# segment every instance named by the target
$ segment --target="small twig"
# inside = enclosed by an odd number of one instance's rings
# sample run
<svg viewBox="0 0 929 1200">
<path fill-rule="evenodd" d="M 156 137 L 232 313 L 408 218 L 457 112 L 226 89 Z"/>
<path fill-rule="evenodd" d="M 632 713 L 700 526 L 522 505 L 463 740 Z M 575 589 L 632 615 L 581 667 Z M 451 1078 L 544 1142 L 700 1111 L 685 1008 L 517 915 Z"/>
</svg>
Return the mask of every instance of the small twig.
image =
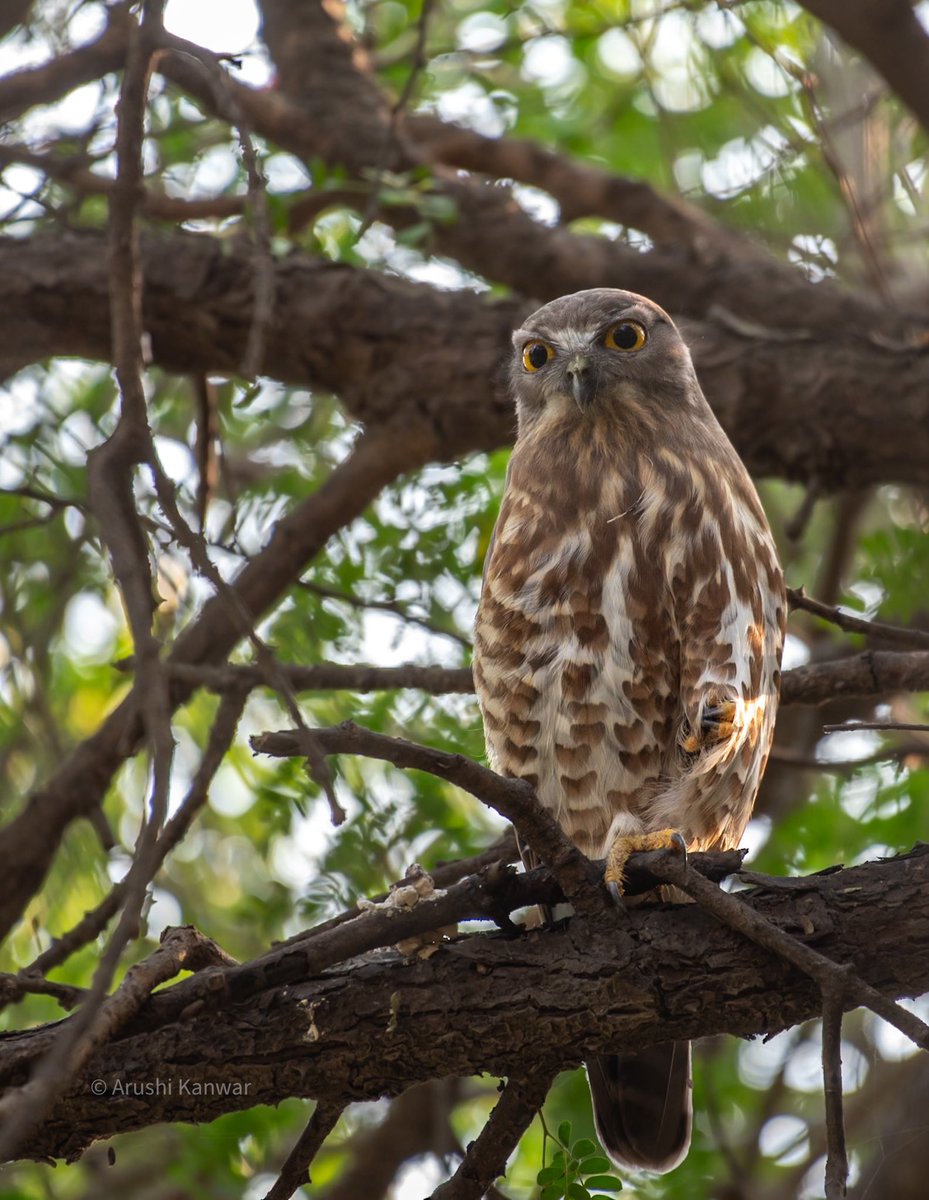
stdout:
<svg viewBox="0 0 929 1200">
<path fill-rule="evenodd" d="M 294 1145 L 283 1166 L 278 1178 L 265 1196 L 264 1200 L 289 1200 L 299 1188 L 311 1182 L 310 1167 L 321 1146 L 337 1123 L 344 1109 L 342 1105 L 318 1102 L 304 1130 Z"/>
<path fill-rule="evenodd" d="M 497 1178 L 504 1174 L 507 1159 L 544 1102 L 556 1072 L 541 1069 L 526 1078 L 510 1077 L 498 1101 L 477 1139 L 468 1146 L 464 1159 L 452 1178 L 438 1187 L 432 1195 L 432 1200 L 481 1200 Z"/>
<path fill-rule="evenodd" d="M 923 723 L 912 723 L 888 721 L 856 721 L 840 724 L 828 724 L 823 726 L 823 732 L 829 734 L 862 731 L 899 731 L 929 733 L 929 724 Z"/>
<path fill-rule="evenodd" d="M 207 511 L 217 483 L 217 444 L 219 437 L 219 419 L 216 400 L 216 388 L 205 373 L 195 375 L 193 382 L 196 401 L 196 424 L 195 455 L 197 471 L 196 515 L 201 537 L 205 532 Z"/>
<path fill-rule="evenodd" d="M 0 166 L 12 163 L 23 163 L 33 167 L 82 196 L 93 195 L 111 196 L 116 186 L 116 181 L 96 173 L 87 165 L 90 160 L 85 156 L 65 157 L 55 154 L 37 152 L 24 145 L 8 143 L 0 147 Z M 172 196 L 147 186 L 140 191 L 139 212 L 150 217 L 178 222 L 212 219 L 227 219 L 245 212 L 247 198 L 239 195 L 217 195 L 200 199 L 190 199 Z"/>
<path fill-rule="evenodd" d="M 845 991 L 840 980 L 823 989 L 822 1046 L 822 1059 L 827 1147 L 827 1158 L 825 1174 L 825 1186 L 826 1200 L 844 1200 L 847 1193 L 848 1166 L 843 1111 L 843 1091 L 841 1065 L 841 1037 Z"/>
<path fill-rule="evenodd" d="M 399 97 L 391 109 L 378 161 L 373 170 L 373 183 L 357 234 L 358 238 L 368 229 L 375 219 L 379 207 L 384 173 L 390 160 L 392 148 L 397 140 L 399 121 L 413 94 L 418 78 L 426 65 L 425 46 L 430 16 L 435 0 L 423 0 L 417 24 L 417 35 L 414 47 L 411 68 Z"/>
<path fill-rule="evenodd" d="M 14 974 L 0 974 L 0 1008 L 19 1001 L 28 994 L 47 995 L 53 997 L 64 1010 L 72 1010 L 86 995 L 85 989 L 48 980 L 33 970 L 22 970 Z"/>
<path fill-rule="evenodd" d="M 810 770 L 849 775 L 860 768 L 886 762 L 894 762 L 901 763 L 910 758 L 929 757 L 929 745 L 914 742 L 893 746 L 885 746 L 871 754 L 859 758 L 830 760 L 812 755 L 797 753 L 785 748 L 772 748 L 770 759 L 786 766 L 804 770 Z M 859 726 L 841 726 L 840 730 L 862 728 Z"/>
<path fill-rule="evenodd" d="M 319 786 L 327 798 L 333 825 L 341 825 L 347 817 L 335 794 L 333 778 L 324 754 L 311 729 L 307 726 L 290 683 L 270 648 L 257 632 L 250 613 L 238 591 L 225 580 L 209 556 L 204 539 L 191 528 L 181 513 L 174 486 L 161 465 L 153 448 L 150 462 L 158 501 L 178 541 L 188 552 L 195 567 L 213 586 L 217 594 L 228 607 L 229 614 L 242 636 L 250 642 L 255 652 L 258 665 L 268 683 L 274 687 L 283 700 L 288 712 L 298 729 L 305 735 L 306 755 L 311 777 Z"/>
<path fill-rule="evenodd" d="M 826 604 L 806 595 L 802 589 L 787 588 L 787 594 L 791 609 L 806 611 L 831 623 L 846 632 L 863 634 L 873 639 L 914 648 L 929 648 L 929 632 L 901 627 L 857 617 L 834 605 Z"/>
<path fill-rule="evenodd" d="M 720 921 L 785 959 L 816 981 L 822 992 L 841 984 L 845 999 L 853 1005 L 866 1007 L 886 1020 L 921 1048 L 929 1050 L 929 1026 L 918 1017 L 855 975 L 849 974 L 846 966 L 832 961 L 777 927 L 734 895 L 730 895 L 700 875 L 678 855 L 663 851 L 663 863 L 656 866 L 655 871 L 664 881 L 680 888 Z"/>
</svg>

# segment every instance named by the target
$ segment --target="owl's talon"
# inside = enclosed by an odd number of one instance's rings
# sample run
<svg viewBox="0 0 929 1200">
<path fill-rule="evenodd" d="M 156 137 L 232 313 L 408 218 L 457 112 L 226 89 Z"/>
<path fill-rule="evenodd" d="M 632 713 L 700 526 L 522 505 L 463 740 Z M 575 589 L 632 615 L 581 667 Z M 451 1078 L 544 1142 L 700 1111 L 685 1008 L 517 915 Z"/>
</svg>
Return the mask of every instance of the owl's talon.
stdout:
<svg viewBox="0 0 929 1200">
<path fill-rule="evenodd" d="M 724 700 L 717 703 L 709 703 L 703 708 L 698 731 L 686 724 L 680 740 L 680 745 L 685 754 L 692 755 L 707 747 L 728 740 L 738 729 L 737 721 L 738 709 L 735 701 Z"/>
<path fill-rule="evenodd" d="M 715 705 L 708 705 L 704 708 L 701 719 L 701 732 L 705 741 L 722 741 L 729 737 L 733 732 L 736 726 L 737 706 L 734 701 L 725 701 Z"/>
<path fill-rule="evenodd" d="M 687 850 L 684 836 L 677 830 L 669 828 L 658 831 L 616 837 L 607 852 L 604 882 L 614 902 L 621 905 L 624 892 L 624 876 L 626 863 L 633 853 L 645 851 L 667 849 L 686 857 Z"/>
</svg>

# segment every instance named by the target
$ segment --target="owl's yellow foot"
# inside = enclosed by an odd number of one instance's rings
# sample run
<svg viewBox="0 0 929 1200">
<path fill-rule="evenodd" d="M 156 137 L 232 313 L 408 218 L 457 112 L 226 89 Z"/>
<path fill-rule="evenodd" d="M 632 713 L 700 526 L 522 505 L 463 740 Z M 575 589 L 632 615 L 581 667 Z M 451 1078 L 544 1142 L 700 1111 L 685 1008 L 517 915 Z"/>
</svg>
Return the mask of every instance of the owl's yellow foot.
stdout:
<svg viewBox="0 0 929 1200">
<path fill-rule="evenodd" d="M 657 831 L 617 837 L 608 850 L 604 875 L 604 881 L 611 896 L 617 904 L 621 904 L 624 891 L 624 875 L 626 863 L 632 854 L 643 851 L 663 849 L 670 849 L 686 857 L 686 844 L 681 832 L 670 828 Z"/>
<path fill-rule="evenodd" d="M 698 731 L 690 728 L 681 739 L 681 748 L 688 754 L 693 754 L 709 745 L 727 740 L 737 729 L 736 719 L 738 711 L 737 704 L 730 700 L 721 700 L 717 703 L 708 704 L 704 707 Z"/>
</svg>

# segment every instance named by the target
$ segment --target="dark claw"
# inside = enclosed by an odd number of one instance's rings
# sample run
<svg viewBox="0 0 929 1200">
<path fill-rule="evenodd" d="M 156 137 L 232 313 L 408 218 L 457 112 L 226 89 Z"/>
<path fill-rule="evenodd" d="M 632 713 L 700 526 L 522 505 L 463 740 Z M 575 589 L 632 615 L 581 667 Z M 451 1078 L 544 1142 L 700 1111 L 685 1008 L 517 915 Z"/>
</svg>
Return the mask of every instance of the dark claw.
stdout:
<svg viewBox="0 0 929 1200">
<path fill-rule="evenodd" d="M 623 896 L 618 884 L 614 881 L 607 882 L 607 889 L 614 903 L 618 908 L 625 909 L 625 904 Z"/>
<path fill-rule="evenodd" d="M 716 706 L 708 706 L 704 708 L 701 719 L 701 723 L 705 728 L 720 724 L 724 716 L 722 707 Z"/>
<path fill-rule="evenodd" d="M 672 844 L 670 848 L 674 850 L 686 859 L 687 853 L 686 843 L 683 837 L 679 832 L 675 832 L 670 839 Z"/>
</svg>

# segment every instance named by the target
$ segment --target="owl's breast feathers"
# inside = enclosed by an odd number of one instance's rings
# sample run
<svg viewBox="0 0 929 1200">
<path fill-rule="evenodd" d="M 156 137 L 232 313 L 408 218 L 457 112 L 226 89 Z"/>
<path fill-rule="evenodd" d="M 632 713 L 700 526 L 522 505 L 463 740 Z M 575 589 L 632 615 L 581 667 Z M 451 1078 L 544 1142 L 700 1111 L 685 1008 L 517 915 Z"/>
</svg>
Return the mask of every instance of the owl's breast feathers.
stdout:
<svg viewBox="0 0 929 1200">
<path fill-rule="evenodd" d="M 736 845 L 749 816 L 771 741 L 786 604 L 774 546 L 753 484 L 720 430 L 721 439 L 618 451 L 615 441 L 542 430 L 516 445 L 486 570 L 475 635 L 475 675 L 491 762 L 500 773 L 528 779 L 582 851 L 600 857 L 613 836 L 672 826 L 681 830 L 691 846 Z M 682 740 L 703 721 L 705 708 L 722 700 L 734 701 L 739 716 L 730 737 L 696 754 L 684 753 Z"/>
</svg>

